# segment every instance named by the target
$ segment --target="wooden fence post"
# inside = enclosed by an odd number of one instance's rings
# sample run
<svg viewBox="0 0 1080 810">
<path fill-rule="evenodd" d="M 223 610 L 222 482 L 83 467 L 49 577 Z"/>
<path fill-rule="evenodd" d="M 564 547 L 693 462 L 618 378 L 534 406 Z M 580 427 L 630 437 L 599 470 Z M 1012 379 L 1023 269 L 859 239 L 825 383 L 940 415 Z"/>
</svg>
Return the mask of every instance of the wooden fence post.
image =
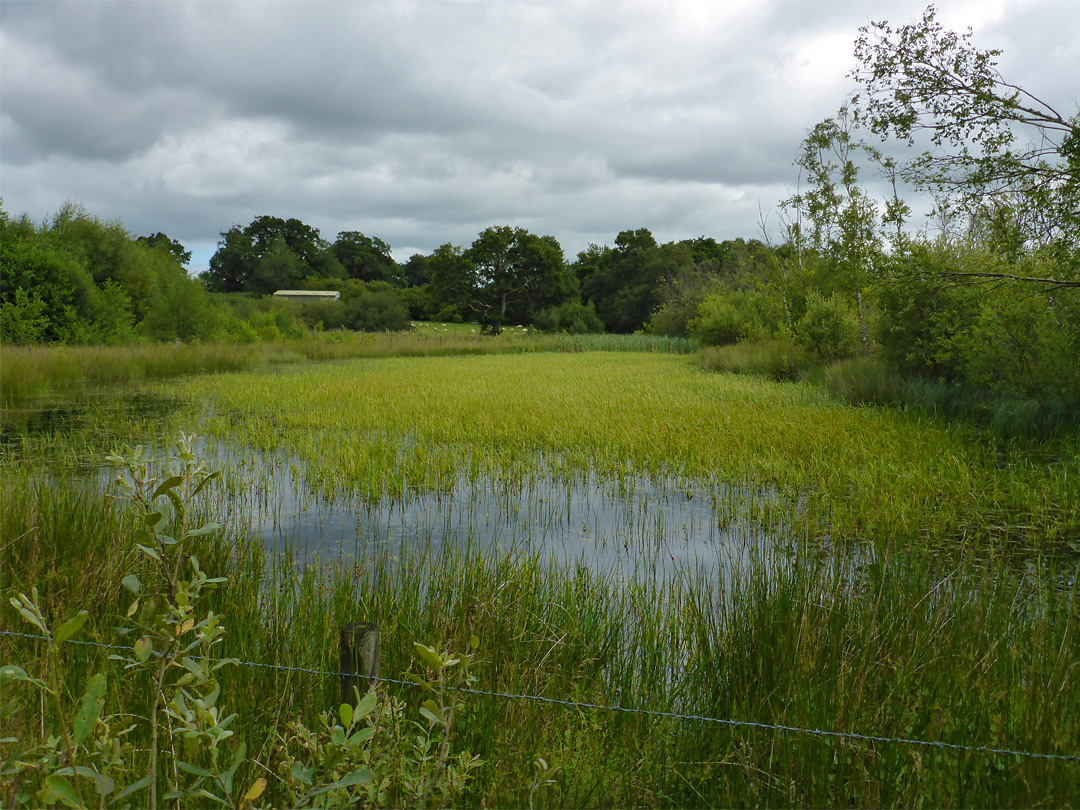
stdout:
<svg viewBox="0 0 1080 810">
<path fill-rule="evenodd" d="M 371 621 L 344 625 L 340 638 L 340 669 L 341 677 L 340 690 L 342 703 L 355 704 L 354 686 L 363 696 L 374 680 L 378 678 L 380 665 L 380 644 L 381 636 L 379 626 Z"/>
</svg>

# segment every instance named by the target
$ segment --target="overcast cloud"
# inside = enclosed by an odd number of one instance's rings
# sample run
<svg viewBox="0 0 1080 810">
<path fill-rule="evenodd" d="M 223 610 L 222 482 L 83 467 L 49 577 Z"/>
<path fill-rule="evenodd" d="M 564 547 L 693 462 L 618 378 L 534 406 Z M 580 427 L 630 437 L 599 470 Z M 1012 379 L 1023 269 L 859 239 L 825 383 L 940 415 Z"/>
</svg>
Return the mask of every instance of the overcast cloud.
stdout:
<svg viewBox="0 0 1080 810">
<path fill-rule="evenodd" d="M 468 245 L 488 225 L 512 224 L 557 237 L 570 258 L 590 243 L 611 244 L 618 231 L 647 226 L 660 241 L 707 235 L 720 239 L 758 236 L 759 208 L 767 213 L 795 189 L 793 161 L 806 130 L 835 111 L 851 88 L 847 74 L 858 27 L 874 19 L 900 24 L 919 19 L 926 3 L 895 0 L 731 0 L 612 2 L 390 2 L 180 2 L 0 0 L 0 189 L 7 212 L 44 218 L 70 199 L 140 235 L 162 230 L 194 250 L 193 271 L 203 268 L 222 231 L 262 214 L 300 218 L 332 241 L 340 230 L 359 230 L 390 242 L 399 261 L 447 242 Z M 976 46 L 1001 48 L 1003 74 L 1071 116 L 1080 98 L 1080 4 L 1075 0 L 940 0 L 938 17 L 951 28 L 973 27 Z"/>
</svg>

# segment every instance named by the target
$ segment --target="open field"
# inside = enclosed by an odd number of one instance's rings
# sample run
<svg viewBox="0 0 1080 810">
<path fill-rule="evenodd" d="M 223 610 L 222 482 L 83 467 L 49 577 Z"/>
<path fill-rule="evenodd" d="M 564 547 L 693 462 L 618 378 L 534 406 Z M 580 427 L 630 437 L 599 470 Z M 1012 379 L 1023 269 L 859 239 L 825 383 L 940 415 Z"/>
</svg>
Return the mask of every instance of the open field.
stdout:
<svg viewBox="0 0 1080 810">
<path fill-rule="evenodd" d="M 646 806 L 815 805 L 1059 806 L 1080 804 L 1080 762 L 833 736 L 834 732 L 1073 756 L 1080 736 L 1078 549 L 1080 534 L 1080 437 L 1001 448 L 987 433 L 887 410 L 847 407 L 813 386 L 707 373 L 674 353 L 536 352 L 480 356 L 366 356 L 329 363 L 293 363 L 152 382 L 96 398 L 62 425 L 29 435 L 8 433 L 2 456 L 4 628 L 25 629 L 5 598 L 36 584 L 45 613 L 58 623 L 82 606 L 91 612 L 81 637 L 116 644 L 111 629 L 128 603 L 118 583 L 131 572 L 150 582 L 152 563 L 134 548 L 132 511 L 100 493 L 102 458 L 115 442 L 142 441 L 164 458 L 163 436 L 200 433 L 199 453 L 224 474 L 198 499 L 197 518 L 219 520 L 226 530 L 190 540 L 203 569 L 230 581 L 203 597 L 227 628 L 218 656 L 329 672 L 337 669 L 337 633 L 347 621 L 375 620 L 383 630 L 383 677 L 416 671 L 412 643 L 465 650 L 476 636 L 475 689 L 503 696 L 466 694 L 452 730 L 452 748 L 482 757 L 456 803 L 477 806 Z M 292 717 L 308 722 L 338 701 L 334 677 L 240 665 L 224 670 L 222 692 L 248 751 L 237 780 L 268 779 L 262 802 L 286 802 L 280 742 Z M 93 648 L 65 646 L 62 662 L 44 657 L 40 642 L 4 635 L 0 659 L 36 672 L 57 665 L 64 688 L 77 700 L 94 671 L 108 676 L 107 709 L 147 713 L 147 686 Z M 509 698 L 509 694 L 762 724 L 745 726 Z M 14 716 L 11 733 L 34 735 L 42 710 L 35 705 Z M 388 684 L 382 688 L 417 706 L 419 690 Z M 147 765 L 133 752 L 129 768 L 143 774 Z"/>
</svg>

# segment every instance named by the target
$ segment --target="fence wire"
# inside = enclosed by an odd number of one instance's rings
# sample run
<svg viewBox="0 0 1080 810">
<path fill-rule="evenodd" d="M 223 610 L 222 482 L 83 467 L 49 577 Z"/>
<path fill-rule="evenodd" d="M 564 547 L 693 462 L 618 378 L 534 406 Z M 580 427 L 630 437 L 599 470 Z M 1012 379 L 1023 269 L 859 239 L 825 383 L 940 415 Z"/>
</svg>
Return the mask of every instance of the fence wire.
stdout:
<svg viewBox="0 0 1080 810">
<path fill-rule="evenodd" d="M 820 729 L 733 719 L 717 718 L 710 716 L 558 699 L 544 696 L 499 692 L 474 688 L 449 686 L 447 688 L 463 694 L 507 700 L 529 701 L 578 709 L 586 709 L 638 715 L 663 719 L 698 722 L 740 728 L 749 728 L 798 734 L 826 738 L 916 746 L 975 753 L 1005 755 L 1023 758 L 1053 760 L 1080 763 L 1080 754 L 1051 754 L 985 746 L 978 746 L 936 741 Z M 361 679 L 369 677 L 357 674 L 232 659 L 208 659 L 193 655 L 193 659 L 210 661 L 233 660 L 237 665 L 325 677 Z M 69 640 L 64 643 L 112 650 L 133 651 L 134 647 L 89 641 Z M 47 641 L 45 636 L 4 630 L 0 630 L 0 635 Z M 371 679 L 383 683 L 415 687 L 416 682 L 379 676 Z"/>
</svg>

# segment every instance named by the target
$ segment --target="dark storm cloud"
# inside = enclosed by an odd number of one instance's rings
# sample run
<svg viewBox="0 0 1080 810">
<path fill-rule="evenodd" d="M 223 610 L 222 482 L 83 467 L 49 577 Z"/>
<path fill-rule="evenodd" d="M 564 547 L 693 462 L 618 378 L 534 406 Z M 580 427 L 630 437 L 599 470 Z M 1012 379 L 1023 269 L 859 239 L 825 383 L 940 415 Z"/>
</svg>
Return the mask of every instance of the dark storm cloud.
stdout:
<svg viewBox="0 0 1080 810">
<path fill-rule="evenodd" d="M 907 22 L 921 16 L 922 3 L 873 0 L 637 3 L 370 2 L 4 2 L 0 3 L 0 130 L 4 207 L 43 216 L 68 199 L 79 199 L 93 212 L 122 219 L 134 233 L 162 230 L 211 250 L 219 232 L 264 213 L 299 217 L 332 238 L 339 230 L 360 229 L 388 240 L 398 253 L 431 249 L 442 242 L 467 243 L 486 225 L 512 223 L 557 236 L 571 255 L 591 241 L 609 242 L 623 228 L 650 227 L 659 238 L 755 236 L 760 206 L 768 212 L 796 181 L 792 161 L 808 128 L 834 111 L 850 90 L 851 42 L 870 18 Z M 942 9 L 1002 36 L 1025 77 L 1069 84 L 1031 54 L 1061 58 L 1076 76 L 1074 47 L 1057 33 L 1077 30 L 1069 0 L 997 5 L 964 0 Z"/>
</svg>

